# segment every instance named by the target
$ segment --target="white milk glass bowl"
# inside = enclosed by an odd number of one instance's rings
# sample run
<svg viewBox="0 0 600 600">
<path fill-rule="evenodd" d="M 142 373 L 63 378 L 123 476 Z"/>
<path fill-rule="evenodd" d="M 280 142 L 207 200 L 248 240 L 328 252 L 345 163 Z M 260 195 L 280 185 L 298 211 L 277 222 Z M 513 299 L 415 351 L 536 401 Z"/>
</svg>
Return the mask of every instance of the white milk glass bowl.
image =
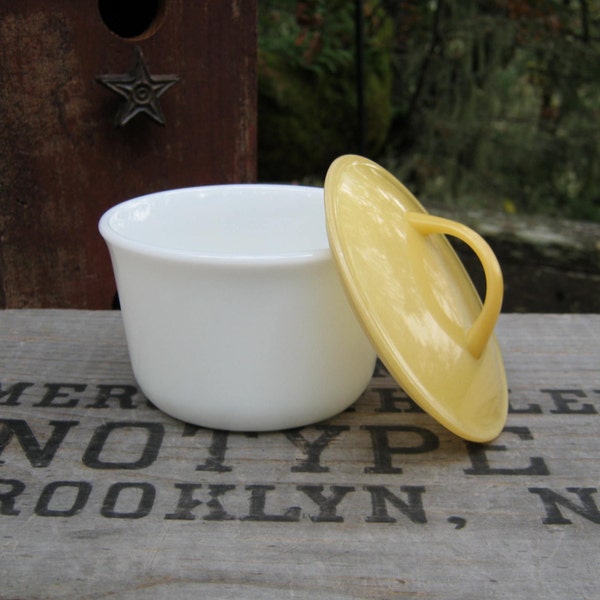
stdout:
<svg viewBox="0 0 600 600">
<path fill-rule="evenodd" d="M 322 188 L 285 185 L 241 184 L 197 187 L 161 192 L 126 201 L 105 212 L 98 227 L 110 250 L 133 371 L 141 390 L 159 409 L 183 421 L 210 428 L 244 431 L 262 431 L 298 427 L 326 419 L 346 409 L 360 396 L 372 377 L 376 356 L 345 295 L 328 243 Z"/>
</svg>

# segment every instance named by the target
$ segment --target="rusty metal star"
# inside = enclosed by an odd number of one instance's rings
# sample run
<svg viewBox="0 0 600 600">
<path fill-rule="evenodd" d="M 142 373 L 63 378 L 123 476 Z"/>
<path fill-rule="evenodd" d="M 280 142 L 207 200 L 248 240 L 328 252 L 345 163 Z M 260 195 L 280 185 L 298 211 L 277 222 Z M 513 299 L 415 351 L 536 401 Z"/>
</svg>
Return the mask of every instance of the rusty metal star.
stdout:
<svg viewBox="0 0 600 600">
<path fill-rule="evenodd" d="M 135 47 L 134 63 L 129 73 L 118 75 L 103 75 L 96 78 L 98 82 L 120 95 L 125 101 L 116 113 L 115 126 L 124 126 L 139 114 L 145 114 L 161 125 L 165 126 L 165 120 L 159 99 L 179 78 L 175 75 L 151 75 L 149 71 L 140 48 Z"/>
</svg>

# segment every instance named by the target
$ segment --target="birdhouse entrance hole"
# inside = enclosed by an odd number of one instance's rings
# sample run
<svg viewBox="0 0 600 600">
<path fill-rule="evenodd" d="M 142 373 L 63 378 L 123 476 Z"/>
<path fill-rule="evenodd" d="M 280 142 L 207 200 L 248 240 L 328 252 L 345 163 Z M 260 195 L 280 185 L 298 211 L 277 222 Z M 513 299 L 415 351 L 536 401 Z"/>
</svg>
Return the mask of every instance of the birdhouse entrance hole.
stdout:
<svg viewBox="0 0 600 600">
<path fill-rule="evenodd" d="M 155 33 L 162 23 L 165 10 L 165 0 L 98 0 L 98 6 L 99 14 L 106 27 L 114 34 L 124 39 L 135 40 L 145 39 Z"/>
</svg>

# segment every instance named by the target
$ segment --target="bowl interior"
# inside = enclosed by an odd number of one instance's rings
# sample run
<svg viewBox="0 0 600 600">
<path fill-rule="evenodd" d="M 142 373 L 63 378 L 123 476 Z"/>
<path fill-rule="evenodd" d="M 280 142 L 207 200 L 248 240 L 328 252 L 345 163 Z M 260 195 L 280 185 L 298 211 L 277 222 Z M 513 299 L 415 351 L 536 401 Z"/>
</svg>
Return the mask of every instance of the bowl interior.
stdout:
<svg viewBox="0 0 600 600">
<path fill-rule="evenodd" d="M 322 189 L 302 186 L 243 184 L 239 185 L 209 186 L 161 192 L 127 201 L 112 208 L 101 220 L 100 228 L 107 241 L 119 244 L 194 255 L 250 258 L 263 256 L 304 255 L 329 251 Z"/>
</svg>

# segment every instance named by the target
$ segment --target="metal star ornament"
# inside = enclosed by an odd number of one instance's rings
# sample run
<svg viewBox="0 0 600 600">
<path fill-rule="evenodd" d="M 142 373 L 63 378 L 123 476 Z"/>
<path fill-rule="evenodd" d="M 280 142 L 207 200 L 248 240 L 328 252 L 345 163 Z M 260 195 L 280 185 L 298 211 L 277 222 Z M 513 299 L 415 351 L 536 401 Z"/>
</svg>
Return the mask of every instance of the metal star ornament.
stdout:
<svg viewBox="0 0 600 600">
<path fill-rule="evenodd" d="M 148 69 L 140 48 L 136 47 L 134 55 L 134 63 L 129 73 L 118 75 L 104 75 L 97 77 L 97 81 L 122 97 L 125 101 L 116 113 L 115 126 L 124 126 L 139 114 L 145 114 L 161 125 L 165 126 L 165 120 L 159 99 L 179 78 L 175 75 L 151 75 Z"/>
</svg>

